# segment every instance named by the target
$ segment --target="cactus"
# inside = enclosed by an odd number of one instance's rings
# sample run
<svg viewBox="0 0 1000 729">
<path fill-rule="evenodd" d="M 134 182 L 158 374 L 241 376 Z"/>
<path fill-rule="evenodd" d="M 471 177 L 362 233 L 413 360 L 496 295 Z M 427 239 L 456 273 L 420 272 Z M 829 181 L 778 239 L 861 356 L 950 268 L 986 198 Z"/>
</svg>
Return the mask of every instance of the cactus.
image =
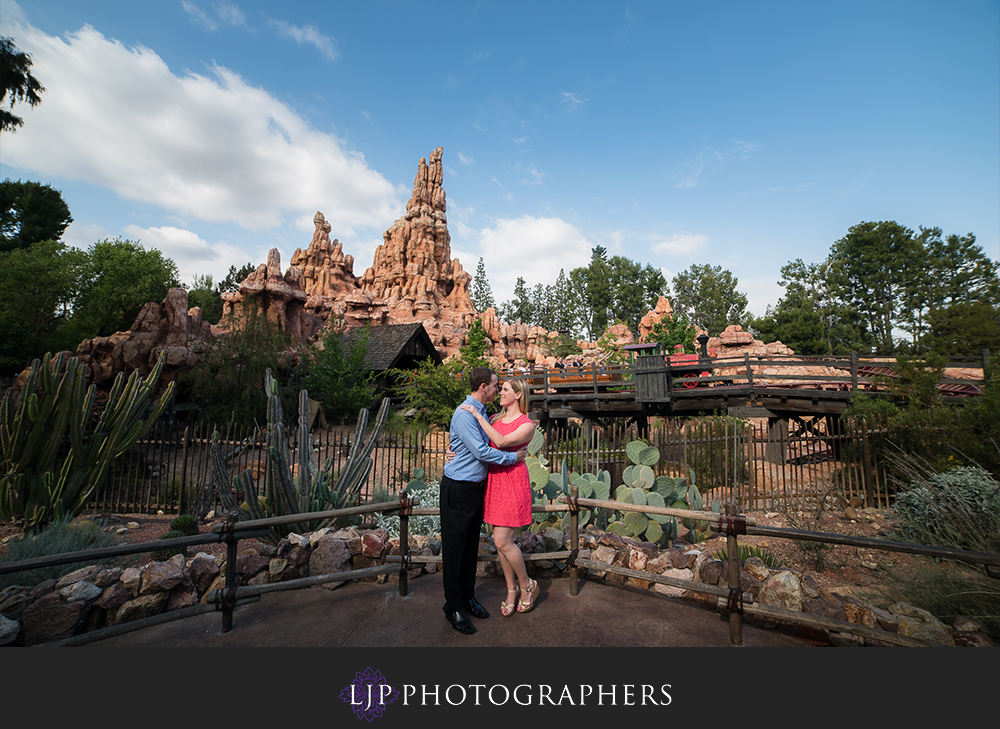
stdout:
<svg viewBox="0 0 1000 729">
<path fill-rule="evenodd" d="M 174 547 L 150 552 L 150 560 L 158 562 L 167 561 L 176 554 L 186 555 L 186 547 Z M 173 539 L 185 536 L 190 536 L 179 530 L 170 530 L 159 538 L 161 540 Z"/>
<path fill-rule="evenodd" d="M 183 514 L 173 519 L 168 526 L 169 531 L 179 531 L 182 535 L 189 536 L 197 535 L 199 531 L 197 518 L 190 514 Z"/>
<path fill-rule="evenodd" d="M 3 459 L 0 465 L 0 520 L 23 520 L 25 530 L 34 531 L 54 519 L 74 517 L 83 510 L 95 490 L 105 482 L 111 464 L 149 430 L 173 395 L 174 383 L 169 383 L 159 401 L 147 416 L 151 396 L 166 360 L 163 352 L 147 378 L 142 378 L 136 370 L 126 381 L 123 372 L 116 377 L 105 408 L 95 425 L 91 418 L 96 396 L 96 385 L 85 386 L 86 368 L 78 358 L 61 353 L 54 357 L 50 354 L 33 361 L 19 400 L 12 389 L 6 392 L 0 405 L 0 449 Z"/>
<path fill-rule="evenodd" d="M 267 414 L 268 418 L 267 462 L 263 494 L 259 493 L 249 469 L 230 480 L 236 490 L 242 490 L 246 497 L 245 510 L 237 504 L 229 487 L 230 479 L 223 460 L 217 432 L 213 434 L 210 454 L 214 487 L 227 511 L 235 512 L 240 520 L 257 519 L 346 508 L 356 503 L 372 468 L 371 455 L 388 414 L 390 400 L 384 399 L 376 417 L 373 431 L 364 440 L 370 412 L 365 408 L 359 412 L 355 433 L 346 463 L 335 479 L 333 458 L 328 458 L 320 469 L 312 461 L 312 438 L 308 431 L 308 391 L 301 390 L 298 397 L 300 446 L 298 450 L 297 474 L 293 473 L 281 406 L 276 383 L 269 368 L 265 375 L 265 392 L 268 398 Z M 307 520 L 292 524 L 272 527 L 268 541 L 276 543 L 291 532 L 307 532 L 333 525 L 336 518 Z"/>
<path fill-rule="evenodd" d="M 689 468 L 689 477 L 656 476 L 653 469 L 659 462 L 660 455 L 657 449 L 641 441 L 632 441 L 626 445 L 626 454 L 632 464 L 624 469 L 622 476 L 623 483 L 615 490 L 615 500 L 624 503 L 681 509 L 702 510 L 703 499 L 695 484 L 695 471 Z M 665 545 L 678 536 L 678 522 L 676 517 L 654 514 L 648 515 L 638 512 L 616 512 L 618 516 L 608 527 L 608 531 Z M 701 541 L 708 536 L 708 524 L 703 520 L 681 519 L 681 523 L 688 528 L 688 537 L 693 541 Z M 711 510 L 719 512 L 719 504 L 714 502 Z"/>
</svg>

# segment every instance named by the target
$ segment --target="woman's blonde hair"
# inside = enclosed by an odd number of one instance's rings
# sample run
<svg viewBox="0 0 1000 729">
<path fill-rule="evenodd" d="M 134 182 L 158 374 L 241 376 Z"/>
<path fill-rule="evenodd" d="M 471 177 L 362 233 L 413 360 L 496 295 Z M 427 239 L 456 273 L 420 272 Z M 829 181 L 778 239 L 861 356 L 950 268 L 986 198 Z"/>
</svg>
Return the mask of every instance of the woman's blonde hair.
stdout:
<svg viewBox="0 0 1000 729">
<path fill-rule="evenodd" d="M 520 378 L 509 378 L 506 382 L 510 383 L 512 390 L 521 397 L 518 402 L 519 408 L 523 414 L 527 414 L 528 410 L 529 394 L 529 389 L 526 382 Z"/>
</svg>

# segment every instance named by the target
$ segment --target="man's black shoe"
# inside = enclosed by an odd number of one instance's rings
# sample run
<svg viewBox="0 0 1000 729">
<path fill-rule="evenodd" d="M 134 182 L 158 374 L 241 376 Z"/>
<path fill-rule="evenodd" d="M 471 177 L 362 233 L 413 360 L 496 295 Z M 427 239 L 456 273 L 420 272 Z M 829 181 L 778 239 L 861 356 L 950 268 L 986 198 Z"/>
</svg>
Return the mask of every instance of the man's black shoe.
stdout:
<svg viewBox="0 0 1000 729">
<path fill-rule="evenodd" d="M 475 633 L 477 629 L 475 627 L 468 618 L 463 611 L 457 611 L 455 612 L 447 612 L 446 617 L 454 629 L 464 634 L 470 634 Z"/>
<path fill-rule="evenodd" d="M 465 601 L 465 611 L 477 619 L 483 619 L 488 618 L 490 614 L 474 597 Z"/>
</svg>

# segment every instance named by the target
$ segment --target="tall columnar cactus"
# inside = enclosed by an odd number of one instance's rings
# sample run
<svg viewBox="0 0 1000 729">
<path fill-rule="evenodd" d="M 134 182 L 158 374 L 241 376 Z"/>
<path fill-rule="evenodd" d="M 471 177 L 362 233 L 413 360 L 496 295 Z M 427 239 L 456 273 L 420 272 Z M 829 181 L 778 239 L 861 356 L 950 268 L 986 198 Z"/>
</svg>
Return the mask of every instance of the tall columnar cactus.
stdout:
<svg viewBox="0 0 1000 729">
<path fill-rule="evenodd" d="M 19 396 L 9 389 L 0 403 L 0 448 L 3 458 L 0 470 L 0 520 L 23 520 L 25 530 L 35 530 L 54 518 L 71 517 L 83 510 L 96 488 L 104 483 L 111 464 L 149 430 L 173 395 L 174 383 L 169 383 L 159 401 L 147 416 L 153 392 L 165 361 L 164 353 L 145 379 L 135 372 L 126 381 L 123 372 L 116 377 L 104 410 L 95 424 L 91 421 L 97 386 L 86 387 L 86 368 L 78 358 L 62 353 L 34 360 Z"/>
<path fill-rule="evenodd" d="M 368 479 L 373 463 L 371 455 L 388 414 L 389 398 L 384 399 L 376 417 L 374 426 L 366 441 L 365 434 L 369 418 L 368 408 L 359 412 L 356 429 L 347 460 L 335 479 L 333 458 L 328 458 L 321 469 L 312 462 L 312 438 L 308 431 L 308 391 L 301 390 L 298 397 L 300 442 L 295 472 L 293 468 L 276 383 L 269 368 L 265 375 L 265 389 L 268 399 L 268 443 L 263 498 L 248 470 L 232 479 L 234 486 L 244 491 L 248 511 L 241 514 L 230 489 L 229 480 L 216 433 L 211 445 L 212 475 L 216 491 L 226 508 L 240 513 L 242 518 L 260 519 L 269 517 L 340 509 L 354 505 Z M 333 525 L 335 518 L 309 520 L 271 528 L 271 541 L 277 542 L 289 533 L 310 531 Z"/>
</svg>

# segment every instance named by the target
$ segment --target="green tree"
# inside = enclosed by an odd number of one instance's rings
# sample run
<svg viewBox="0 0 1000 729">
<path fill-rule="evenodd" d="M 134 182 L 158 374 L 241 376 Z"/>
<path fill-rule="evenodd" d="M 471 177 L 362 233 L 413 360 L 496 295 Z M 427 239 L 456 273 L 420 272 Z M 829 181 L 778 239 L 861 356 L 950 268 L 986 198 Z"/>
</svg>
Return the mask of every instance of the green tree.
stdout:
<svg viewBox="0 0 1000 729">
<path fill-rule="evenodd" d="M 608 262 L 610 301 L 608 308 L 609 319 L 623 321 L 633 333 L 638 330 L 639 323 L 644 315 L 655 306 L 658 299 L 665 292 L 667 283 L 660 270 L 648 264 L 644 266 L 623 256 L 614 256 Z"/>
<path fill-rule="evenodd" d="M 72 220 L 69 209 L 60 192 L 50 186 L 37 182 L 14 181 L 9 178 L 0 183 L 0 251 L 7 251 L 19 248 L 26 248 L 40 241 L 49 240 L 59 240 Z"/>
<path fill-rule="evenodd" d="M 321 402 L 327 417 L 342 424 L 356 419 L 360 410 L 371 406 L 375 396 L 374 373 L 369 370 L 366 360 L 369 349 L 370 324 L 349 333 L 342 320 L 331 322 L 322 339 L 323 347 L 312 346 L 311 360 L 305 382 L 311 397 Z"/>
<path fill-rule="evenodd" d="M 202 311 L 202 319 L 214 325 L 220 321 L 223 313 L 223 304 L 220 293 L 213 286 L 213 276 L 209 275 L 195 275 L 191 287 L 188 291 L 188 297 L 189 307 L 200 307 Z"/>
<path fill-rule="evenodd" d="M 84 264 L 84 253 L 56 241 L 50 240 L 37 243 L 29 248 L 0 253 L 0 288 L 4 293 L 0 300 L 0 329 L 4 333 L 0 340 L 0 374 L 12 374 L 19 371 L 33 359 L 40 357 L 46 352 L 62 349 L 58 328 L 65 319 L 67 307 L 75 296 Z"/>
<path fill-rule="evenodd" d="M 30 72 L 32 62 L 29 54 L 19 51 L 14 44 L 14 38 L 0 36 L 0 132 L 13 130 L 23 125 L 23 120 L 12 113 L 15 102 L 23 102 L 34 108 L 41 100 L 39 94 L 45 90 L 41 84 Z M 2 108 L 5 103 L 9 106 L 10 111 Z"/>
<path fill-rule="evenodd" d="M 73 306 L 72 324 L 81 339 L 96 336 L 106 336 L 130 328 L 143 306 L 149 302 L 161 303 L 170 288 L 179 286 L 177 267 L 174 262 L 155 249 L 146 250 L 136 242 L 119 238 L 114 240 L 106 239 L 95 244 L 87 251 L 87 263 L 80 289 Z"/>
<path fill-rule="evenodd" d="M 266 397 L 263 388 L 266 370 L 271 369 L 275 374 L 286 372 L 288 360 L 285 353 L 289 348 L 289 338 L 276 323 L 269 320 L 253 296 L 248 296 L 221 320 L 226 330 L 213 342 L 202 363 L 183 374 L 179 379 L 179 398 L 198 412 L 198 422 L 249 427 L 266 422 Z"/>
<path fill-rule="evenodd" d="M 717 335 L 730 325 L 748 325 L 750 317 L 746 309 L 748 301 L 746 295 L 737 289 L 738 279 L 729 271 L 717 266 L 693 264 L 689 269 L 674 276 L 672 283 L 673 289 L 673 311 L 684 313 L 693 325 L 706 331 L 711 335 Z"/>
<path fill-rule="evenodd" d="M 674 353 L 674 347 L 678 344 L 684 345 L 684 352 L 691 354 L 696 353 L 694 343 L 697 332 L 696 327 L 692 326 L 683 312 L 679 312 L 660 321 L 655 323 L 646 338 L 646 342 L 658 342 L 664 354 L 669 355 Z"/>
<path fill-rule="evenodd" d="M 607 259 L 605 248 L 598 246 L 592 249 L 592 258 L 587 270 L 585 284 L 585 302 L 590 311 L 590 324 L 589 329 L 592 336 L 599 336 L 603 334 L 609 325 L 609 311 L 612 301 L 612 285 L 610 268 Z"/>
<path fill-rule="evenodd" d="M 893 221 L 863 222 L 850 228 L 847 235 L 833 244 L 831 251 L 831 283 L 836 297 L 861 316 L 863 344 L 868 345 L 879 353 L 888 354 L 897 350 L 893 331 L 902 320 L 902 310 L 907 290 L 924 272 L 926 262 L 922 246 L 913 236 L 913 232 Z"/>
<path fill-rule="evenodd" d="M 465 344 L 461 347 L 459 355 L 439 365 L 429 358 L 419 362 L 414 370 L 396 370 L 389 371 L 397 383 L 396 391 L 409 406 L 417 410 L 422 418 L 431 423 L 447 427 L 455 410 L 469 394 L 471 370 L 477 366 L 490 366 L 485 357 L 488 342 L 480 319 L 475 319 L 472 325 Z"/>
<path fill-rule="evenodd" d="M 486 274 L 483 258 L 480 257 L 478 263 L 477 270 L 472 283 L 472 288 L 470 292 L 470 297 L 476 310 L 481 313 L 490 308 L 496 308 L 489 281 Z"/>
<path fill-rule="evenodd" d="M 501 308 L 502 312 L 501 318 L 509 324 L 519 320 L 524 324 L 531 324 L 534 320 L 534 315 L 531 295 L 523 277 L 518 277 L 514 288 L 512 300 L 503 304 Z"/>
<path fill-rule="evenodd" d="M 239 286 L 249 275 L 255 271 L 257 267 L 248 262 L 238 270 L 235 265 L 231 265 L 227 274 L 217 285 L 216 290 L 219 294 L 238 291 Z"/>
<path fill-rule="evenodd" d="M 983 303 L 988 307 L 1000 305 L 1000 265 L 985 254 L 972 233 L 965 236 L 951 235 L 944 237 L 940 228 L 920 228 L 916 239 L 922 250 L 922 264 L 903 289 L 897 326 L 910 334 L 910 345 L 913 352 L 920 353 L 928 349 L 922 341 L 930 329 L 929 317 L 931 310 L 941 312 L 959 304 Z"/>
<path fill-rule="evenodd" d="M 928 334 L 924 337 L 924 345 L 929 351 L 946 355 L 956 355 L 973 356 L 978 354 L 985 348 L 995 353 L 1000 352 L 1000 306 L 991 306 L 984 302 L 957 302 L 938 309 L 931 309 L 927 315 Z"/>
<path fill-rule="evenodd" d="M 831 350 L 826 336 L 826 325 L 822 316 L 816 309 L 814 301 L 801 292 L 796 291 L 788 294 L 780 300 L 777 306 L 773 308 L 769 306 L 765 317 L 751 320 L 751 329 L 757 337 L 766 342 L 780 341 L 798 354 L 808 356 L 818 356 L 830 354 Z"/>
<path fill-rule="evenodd" d="M 477 318 L 472 323 L 465 342 L 459 352 L 461 361 L 464 367 L 470 370 L 476 367 L 488 367 L 490 363 L 486 360 L 486 355 L 490 342 L 482 323 L 481 319 Z"/>
</svg>

